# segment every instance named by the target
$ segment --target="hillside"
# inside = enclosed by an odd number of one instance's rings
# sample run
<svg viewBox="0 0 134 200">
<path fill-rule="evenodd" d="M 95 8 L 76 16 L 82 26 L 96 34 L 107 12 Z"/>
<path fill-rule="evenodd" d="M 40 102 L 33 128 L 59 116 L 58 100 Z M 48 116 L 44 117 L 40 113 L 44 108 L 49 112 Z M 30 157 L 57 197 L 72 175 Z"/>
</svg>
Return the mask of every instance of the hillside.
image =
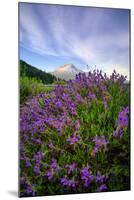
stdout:
<svg viewBox="0 0 134 200">
<path fill-rule="evenodd" d="M 43 82 L 41 83 L 48 84 L 52 84 L 56 79 L 56 77 L 55 76 L 50 74 L 38 69 L 37 68 L 30 65 L 25 62 L 26 61 L 20 60 L 20 77 L 25 76 L 31 78 L 37 78 L 35 79 L 40 80 Z"/>
</svg>

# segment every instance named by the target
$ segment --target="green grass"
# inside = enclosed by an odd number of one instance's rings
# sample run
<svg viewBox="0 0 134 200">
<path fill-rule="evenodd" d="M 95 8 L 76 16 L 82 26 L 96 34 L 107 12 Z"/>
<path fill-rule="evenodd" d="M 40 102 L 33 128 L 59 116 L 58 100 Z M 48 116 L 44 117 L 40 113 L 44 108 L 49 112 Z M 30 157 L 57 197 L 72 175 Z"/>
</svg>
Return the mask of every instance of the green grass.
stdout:
<svg viewBox="0 0 134 200">
<path fill-rule="evenodd" d="M 24 76 L 20 78 L 20 102 L 21 104 L 28 100 L 28 98 L 31 98 L 41 93 L 49 92 L 53 90 L 54 87 L 49 85 L 49 86 L 43 84 L 42 81 L 40 81 L 34 78 L 31 78 Z"/>
</svg>

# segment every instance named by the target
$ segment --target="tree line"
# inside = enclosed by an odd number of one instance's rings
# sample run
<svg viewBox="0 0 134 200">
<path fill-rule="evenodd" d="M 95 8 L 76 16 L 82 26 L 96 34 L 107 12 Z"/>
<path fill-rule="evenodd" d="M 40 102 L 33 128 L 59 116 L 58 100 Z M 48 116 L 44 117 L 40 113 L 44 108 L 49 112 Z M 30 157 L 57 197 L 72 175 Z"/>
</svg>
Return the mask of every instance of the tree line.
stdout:
<svg viewBox="0 0 134 200">
<path fill-rule="evenodd" d="M 38 69 L 37 68 L 30 65 L 25 62 L 26 61 L 20 60 L 20 77 L 26 76 L 27 77 L 31 78 L 35 78 L 45 84 L 52 84 L 55 80 L 56 82 L 56 78 L 53 74 L 52 76 L 51 74 Z"/>
</svg>

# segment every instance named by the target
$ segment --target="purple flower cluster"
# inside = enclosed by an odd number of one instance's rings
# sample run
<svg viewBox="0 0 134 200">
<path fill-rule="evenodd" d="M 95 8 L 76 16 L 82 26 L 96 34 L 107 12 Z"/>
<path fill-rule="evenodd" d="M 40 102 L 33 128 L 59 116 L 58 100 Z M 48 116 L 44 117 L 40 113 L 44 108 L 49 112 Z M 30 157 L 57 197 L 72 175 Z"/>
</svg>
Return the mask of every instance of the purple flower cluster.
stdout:
<svg viewBox="0 0 134 200">
<path fill-rule="evenodd" d="M 128 117 L 129 111 L 129 107 L 127 107 L 123 109 L 119 114 L 119 116 L 118 123 L 121 128 L 128 127 L 129 121 Z"/>
<path fill-rule="evenodd" d="M 51 164 L 51 168 L 56 169 L 58 167 L 57 160 L 56 159 L 52 159 Z"/>
<path fill-rule="evenodd" d="M 96 95 L 94 93 L 90 92 L 89 92 L 88 96 L 89 100 L 94 101 L 97 99 Z"/>
<path fill-rule="evenodd" d="M 76 120 L 75 128 L 76 132 L 78 132 L 80 127 L 80 121 L 78 120 Z"/>
<path fill-rule="evenodd" d="M 89 187 L 92 182 L 93 182 L 94 178 L 94 176 L 93 176 L 89 166 L 88 167 L 84 167 L 81 171 L 81 179 L 83 180 L 84 184 L 85 187 Z"/>
<path fill-rule="evenodd" d="M 97 191 L 100 192 L 107 191 L 108 190 L 108 186 L 107 188 L 106 184 L 102 184 L 98 189 Z"/>
<path fill-rule="evenodd" d="M 49 170 L 49 172 L 48 170 L 46 175 L 49 181 L 53 178 L 53 170 Z"/>
<path fill-rule="evenodd" d="M 100 183 L 103 184 L 107 182 L 108 178 L 108 176 L 101 175 L 100 171 L 97 171 L 96 179 L 96 183 Z"/>
<path fill-rule="evenodd" d="M 27 157 L 25 157 L 26 165 L 26 167 L 31 167 L 31 163 L 29 158 Z"/>
<path fill-rule="evenodd" d="M 54 173 L 55 172 L 56 172 L 58 167 L 57 160 L 56 159 L 52 159 L 51 162 L 49 170 L 48 170 L 46 175 L 49 181 L 52 180 Z"/>
<path fill-rule="evenodd" d="M 33 186 L 29 185 L 28 186 L 26 190 L 27 194 L 34 196 L 35 196 L 35 192 L 32 187 Z"/>
<path fill-rule="evenodd" d="M 67 164 L 66 167 L 68 169 L 68 173 L 69 175 L 76 169 L 77 163 L 75 162 L 74 161 L 71 165 Z"/>
<path fill-rule="evenodd" d="M 75 134 L 72 134 L 71 138 L 70 135 L 67 139 L 67 141 L 71 144 L 69 145 L 74 145 L 78 143 L 79 143 L 80 139 L 81 139 L 80 135 L 76 134 L 78 135 Z"/>
<path fill-rule="evenodd" d="M 108 150 L 109 142 L 109 140 L 104 136 L 106 135 L 102 135 L 100 138 L 97 134 L 92 140 L 95 144 L 95 146 L 93 150 L 92 155 L 94 156 L 99 152 L 104 151 L 104 152 Z"/>
<path fill-rule="evenodd" d="M 97 173 L 95 179 L 97 184 L 100 184 L 100 186 L 97 190 L 98 192 L 107 191 L 108 189 L 107 185 L 106 184 L 109 178 L 108 175 L 104 176 L 106 175 L 101 175 L 100 171 L 97 171 Z"/>
<path fill-rule="evenodd" d="M 55 148 L 54 147 L 53 143 L 52 142 L 48 144 L 48 147 L 51 149 Z"/>
<path fill-rule="evenodd" d="M 129 116 L 128 118 L 129 111 L 129 107 L 128 106 L 124 108 L 123 108 L 121 112 L 119 112 L 119 114 L 117 122 L 117 127 L 114 133 L 113 134 L 114 137 L 118 138 L 122 138 L 122 137 L 124 133 L 124 129 L 126 129 L 128 127 L 129 123 Z"/>
<path fill-rule="evenodd" d="M 34 171 L 36 174 L 40 174 L 40 167 L 43 156 L 43 155 L 42 151 L 38 151 L 37 154 L 34 155 L 34 158 L 36 162 L 36 165 L 34 167 Z"/>
<path fill-rule="evenodd" d="M 80 94 L 78 94 L 80 93 L 76 94 L 76 103 L 81 103 L 83 100 Z"/>
<path fill-rule="evenodd" d="M 75 190 L 78 183 L 79 182 L 71 179 L 67 179 L 66 177 L 62 177 L 64 178 L 61 178 L 60 182 L 62 185 L 63 186 L 64 186 L 68 189 L 73 188 L 71 189 Z"/>
</svg>

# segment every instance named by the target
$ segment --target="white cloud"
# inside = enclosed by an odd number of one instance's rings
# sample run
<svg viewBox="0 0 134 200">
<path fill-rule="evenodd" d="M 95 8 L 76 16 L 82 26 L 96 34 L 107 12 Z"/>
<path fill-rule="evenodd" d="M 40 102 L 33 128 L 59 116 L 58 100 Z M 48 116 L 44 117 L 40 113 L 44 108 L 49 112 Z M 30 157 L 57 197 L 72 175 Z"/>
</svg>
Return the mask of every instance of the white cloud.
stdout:
<svg viewBox="0 0 134 200">
<path fill-rule="evenodd" d="M 28 50 L 34 51 L 39 54 L 44 54 L 55 55 L 55 56 L 57 55 L 55 51 L 49 47 L 49 38 L 48 36 L 43 29 L 43 28 L 39 22 L 39 21 L 36 16 L 36 14 L 32 9 L 32 5 L 28 4 L 30 5 L 24 7 L 22 6 L 21 5 L 20 14 L 20 25 L 21 41 L 19 42 L 23 43 L 23 45 L 24 47 L 30 49 Z M 25 39 L 25 43 L 24 41 Z M 26 42 L 26 46 L 25 44 Z"/>
</svg>

